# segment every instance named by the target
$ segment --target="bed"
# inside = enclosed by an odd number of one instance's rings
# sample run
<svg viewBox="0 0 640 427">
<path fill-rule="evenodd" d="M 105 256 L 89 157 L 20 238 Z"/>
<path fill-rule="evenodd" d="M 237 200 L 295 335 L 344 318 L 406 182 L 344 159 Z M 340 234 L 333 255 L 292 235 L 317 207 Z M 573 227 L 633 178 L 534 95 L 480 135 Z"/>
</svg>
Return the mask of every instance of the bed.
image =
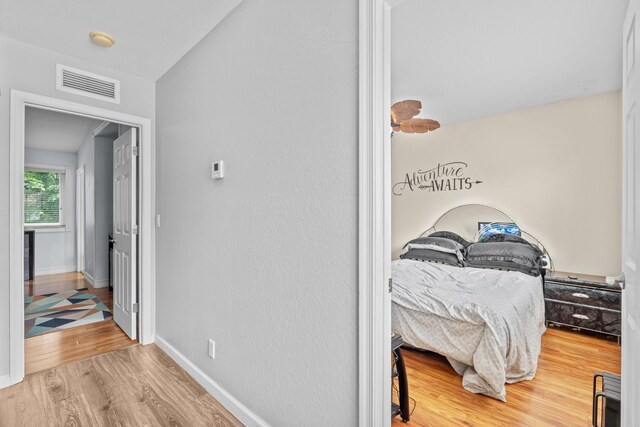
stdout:
<svg viewBox="0 0 640 427">
<path fill-rule="evenodd" d="M 532 379 L 535 375 L 541 347 L 541 338 L 545 331 L 545 321 L 543 288 L 544 258 L 530 270 L 519 265 L 511 269 L 511 264 L 496 262 L 496 256 L 484 257 L 494 261 L 492 268 L 472 259 L 474 253 L 493 249 L 504 253 L 505 245 L 468 242 L 464 259 L 447 252 L 436 252 L 437 259 L 426 260 L 412 254 L 439 243 L 432 229 L 422 234 L 428 238 L 412 241 L 403 259 L 392 261 L 392 276 L 393 284 L 391 318 L 393 332 L 400 334 L 409 346 L 435 352 L 445 356 L 456 372 L 461 375 L 463 387 L 470 392 L 483 394 L 506 402 L 505 384 Z M 524 249 L 528 243 L 521 237 L 492 237 L 494 243 L 506 240 Z M 549 258 L 545 249 L 539 252 Z"/>
</svg>

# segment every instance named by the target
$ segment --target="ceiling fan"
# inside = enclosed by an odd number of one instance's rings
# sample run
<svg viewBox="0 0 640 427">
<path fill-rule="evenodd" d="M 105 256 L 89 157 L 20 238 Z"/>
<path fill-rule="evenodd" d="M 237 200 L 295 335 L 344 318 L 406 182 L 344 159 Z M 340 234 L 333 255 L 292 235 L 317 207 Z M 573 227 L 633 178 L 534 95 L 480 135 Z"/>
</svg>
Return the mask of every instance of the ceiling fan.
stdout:
<svg viewBox="0 0 640 427">
<path fill-rule="evenodd" d="M 394 132 L 417 133 L 424 133 L 438 129 L 440 124 L 437 120 L 419 118 L 415 118 L 420 112 L 422 105 L 420 101 L 416 100 L 405 100 L 394 103 L 391 107 L 391 125 Z"/>
</svg>

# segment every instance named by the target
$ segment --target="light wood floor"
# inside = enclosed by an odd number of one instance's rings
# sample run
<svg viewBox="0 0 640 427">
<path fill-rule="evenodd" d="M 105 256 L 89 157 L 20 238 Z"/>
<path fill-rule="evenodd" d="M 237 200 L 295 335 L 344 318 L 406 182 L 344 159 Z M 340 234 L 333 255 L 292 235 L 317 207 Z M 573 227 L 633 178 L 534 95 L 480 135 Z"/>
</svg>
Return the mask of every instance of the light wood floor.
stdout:
<svg viewBox="0 0 640 427">
<path fill-rule="evenodd" d="M 405 424 L 396 416 L 392 426 L 580 426 L 591 426 L 591 411 L 592 377 L 595 372 L 606 371 L 620 374 L 620 348 L 616 342 L 557 328 L 549 328 L 543 337 L 543 346 L 536 376 L 533 380 L 507 386 L 507 404 L 485 396 L 472 394 L 461 387 L 461 379 L 443 357 L 431 353 L 403 350 L 407 368 L 410 396 L 416 400 L 416 406 L 409 423 Z"/>
<path fill-rule="evenodd" d="M 28 374 L 59 366 L 73 361 L 82 360 L 100 354 L 120 349 L 137 344 L 137 341 L 130 340 L 112 319 L 28 338 L 25 341 L 25 373 Z M 108 308 L 112 310 L 112 292 L 107 288 L 93 288 L 80 273 L 64 273 L 37 277 L 32 281 L 25 281 L 25 295 L 39 295 L 60 292 L 66 290 L 87 288 L 99 298 Z"/>
<path fill-rule="evenodd" d="M 241 426 L 242 424 L 214 399 L 168 356 L 153 344 L 146 346 L 135 346 L 58 367 L 27 376 L 23 382 L 0 391 L 0 426 L 132 426 Z"/>
</svg>

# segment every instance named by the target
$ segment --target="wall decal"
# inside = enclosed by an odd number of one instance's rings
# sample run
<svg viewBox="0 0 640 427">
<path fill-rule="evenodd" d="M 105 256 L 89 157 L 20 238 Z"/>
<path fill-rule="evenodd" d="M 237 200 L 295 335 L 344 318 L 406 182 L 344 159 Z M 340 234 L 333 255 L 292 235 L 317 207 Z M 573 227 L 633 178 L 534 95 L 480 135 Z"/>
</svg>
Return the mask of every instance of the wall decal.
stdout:
<svg viewBox="0 0 640 427">
<path fill-rule="evenodd" d="M 468 164 L 463 162 L 450 162 L 443 164 L 439 164 L 435 167 L 428 170 L 423 170 L 419 169 L 411 173 L 406 173 L 403 181 L 395 183 L 393 187 L 393 194 L 399 196 L 403 194 L 408 190 L 412 192 L 416 190 L 423 190 L 429 192 L 436 192 L 466 190 L 470 190 L 474 186 L 483 182 L 467 176 L 467 170 Z"/>
</svg>

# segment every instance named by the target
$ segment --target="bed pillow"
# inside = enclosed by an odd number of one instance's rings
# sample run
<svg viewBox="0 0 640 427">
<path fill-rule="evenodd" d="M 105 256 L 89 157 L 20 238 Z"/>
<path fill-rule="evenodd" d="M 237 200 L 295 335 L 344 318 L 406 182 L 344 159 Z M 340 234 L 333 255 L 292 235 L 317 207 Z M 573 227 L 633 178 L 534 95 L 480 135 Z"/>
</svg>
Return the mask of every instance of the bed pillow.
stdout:
<svg viewBox="0 0 640 427">
<path fill-rule="evenodd" d="M 429 235 L 429 237 L 437 237 L 444 238 L 455 241 L 461 244 L 465 248 L 469 246 L 472 242 L 470 242 L 464 239 L 464 238 L 453 232 L 447 231 L 437 231 Z"/>
<path fill-rule="evenodd" d="M 438 237 L 434 237 L 429 236 L 415 239 L 409 242 L 405 245 L 408 249 L 406 253 L 400 255 L 400 259 L 409 259 L 421 261 L 427 261 L 438 262 L 456 266 L 465 266 L 465 249 L 462 244 L 449 239 Z"/>
<path fill-rule="evenodd" d="M 509 234 L 499 233 L 501 234 L 496 234 L 486 237 L 483 243 L 496 242 L 508 242 L 519 243 L 528 245 L 532 245 L 527 240 L 519 236 Z"/>
<path fill-rule="evenodd" d="M 468 266 L 482 268 L 490 268 L 514 271 L 519 271 L 534 276 L 540 276 L 542 267 L 541 262 L 542 251 L 527 242 L 503 241 L 489 241 L 487 242 L 480 242 L 471 244 L 467 249 L 467 257 L 466 259 Z"/>
</svg>

